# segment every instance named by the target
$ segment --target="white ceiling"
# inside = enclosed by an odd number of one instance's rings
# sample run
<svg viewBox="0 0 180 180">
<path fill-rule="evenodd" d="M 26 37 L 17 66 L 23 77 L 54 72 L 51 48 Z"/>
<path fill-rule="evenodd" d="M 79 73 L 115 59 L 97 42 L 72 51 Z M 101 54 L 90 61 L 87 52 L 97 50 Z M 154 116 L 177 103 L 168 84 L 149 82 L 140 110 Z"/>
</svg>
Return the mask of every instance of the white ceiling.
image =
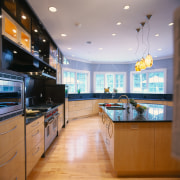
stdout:
<svg viewBox="0 0 180 180">
<path fill-rule="evenodd" d="M 148 42 L 147 38 L 149 37 L 149 50 L 154 59 L 161 59 L 173 57 L 173 26 L 168 26 L 169 23 L 173 22 L 173 13 L 176 8 L 180 6 L 180 0 L 27 0 L 29 4 L 37 15 L 66 58 L 79 60 L 87 62 L 98 63 L 126 63 L 134 61 L 141 58 L 143 55 L 146 56 L 148 47 Z M 140 22 L 146 21 L 144 28 L 138 34 L 135 29 L 141 27 Z M 57 8 L 57 12 L 53 13 L 48 10 L 51 5 Z M 148 26 L 148 21 L 146 17 L 147 14 L 153 14 L 149 22 L 149 29 Z M 131 6 L 127 11 L 122 8 L 126 5 Z M 122 24 L 119 26 L 115 25 L 119 20 Z M 68 35 L 65 37 L 61 36 L 62 32 Z M 159 37 L 153 36 L 159 32 Z M 116 36 L 112 36 L 112 33 L 116 33 Z M 87 41 L 91 41 L 91 44 L 87 44 Z M 144 40 L 142 44 L 142 34 Z M 158 51 L 159 47 L 163 50 Z M 67 49 L 71 47 L 71 51 Z M 99 50 L 99 48 L 103 48 L 103 50 Z M 132 51 L 127 49 L 132 48 Z M 149 30 L 149 36 L 147 35 Z M 138 46 L 138 41 L 139 43 L 139 49 Z"/>
</svg>

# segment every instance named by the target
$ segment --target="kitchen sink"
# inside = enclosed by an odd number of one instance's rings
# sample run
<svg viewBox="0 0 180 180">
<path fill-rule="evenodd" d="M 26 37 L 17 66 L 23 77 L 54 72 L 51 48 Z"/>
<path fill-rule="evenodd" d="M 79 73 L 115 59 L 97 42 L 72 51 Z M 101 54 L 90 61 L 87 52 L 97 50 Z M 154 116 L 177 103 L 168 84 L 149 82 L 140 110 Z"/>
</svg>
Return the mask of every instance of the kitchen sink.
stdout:
<svg viewBox="0 0 180 180">
<path fill-rule="evenodd" d="M 108 110 L 125 110 L 125 108 L 117 106 L 110 106 L 105 108 Z"/>
</svg>

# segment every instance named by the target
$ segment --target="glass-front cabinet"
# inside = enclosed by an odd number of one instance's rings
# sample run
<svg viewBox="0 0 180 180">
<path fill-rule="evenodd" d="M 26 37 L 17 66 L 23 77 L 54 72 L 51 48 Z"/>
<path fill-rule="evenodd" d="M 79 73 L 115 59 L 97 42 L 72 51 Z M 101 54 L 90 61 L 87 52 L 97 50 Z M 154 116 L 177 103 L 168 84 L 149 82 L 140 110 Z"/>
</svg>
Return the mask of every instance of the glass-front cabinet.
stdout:
<svg viewBox="0 0 180 180">
<path fill-rule="evenodd" d="M 3 14 L 2 23 L 2 34 L 9 38 L 11 40 L 18 44 L 27 50 L 30 51 L 31 38 L 30 34 L 23 29 L 20 25 L 3 10 L 2 11 L 2 16 Z"/>
</svg>

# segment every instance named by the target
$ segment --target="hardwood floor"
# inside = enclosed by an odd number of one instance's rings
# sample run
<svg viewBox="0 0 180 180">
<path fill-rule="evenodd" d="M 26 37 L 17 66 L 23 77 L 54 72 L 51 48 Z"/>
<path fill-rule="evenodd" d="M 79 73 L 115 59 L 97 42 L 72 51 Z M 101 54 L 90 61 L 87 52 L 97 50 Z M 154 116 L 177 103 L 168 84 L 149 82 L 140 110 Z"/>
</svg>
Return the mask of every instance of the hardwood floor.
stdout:
<svg viewBox="0 0 180 180">
<path fill-rule="evenodd" d="M 40 160 L 27 179 L 28 180 L 77 180 L 104 180 L 102 179 L 115 180 L 115 179 L 124 180 L 179 180 L 180 178 L 118 178 L 114 176 L 108 156 L 101 136 L 98 130 L 98 116 L 92 116 L 94 117 L 83 118 L 70 121 L 66 128 L 61 131 L 61 133 L 55 140 L 46 153 L 46 157 L 40 159 Z"/>
</svg>

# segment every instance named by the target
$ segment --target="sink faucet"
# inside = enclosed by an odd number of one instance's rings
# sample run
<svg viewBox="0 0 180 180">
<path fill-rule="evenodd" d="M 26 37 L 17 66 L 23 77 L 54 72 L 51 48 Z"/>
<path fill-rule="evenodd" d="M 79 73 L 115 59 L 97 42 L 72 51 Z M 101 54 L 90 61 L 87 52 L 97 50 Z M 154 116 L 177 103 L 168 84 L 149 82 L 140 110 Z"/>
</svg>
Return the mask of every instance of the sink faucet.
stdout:
<svg viewBox="0 0 180 180">
<path fill-rule="evenodd" d="M 127 100 L 127 110 L 129 113 L 129 100 L 127 95 L 121 95 L 118 100 L 119 103 L 122 97 L 125 97 Z"/>
</svg>

